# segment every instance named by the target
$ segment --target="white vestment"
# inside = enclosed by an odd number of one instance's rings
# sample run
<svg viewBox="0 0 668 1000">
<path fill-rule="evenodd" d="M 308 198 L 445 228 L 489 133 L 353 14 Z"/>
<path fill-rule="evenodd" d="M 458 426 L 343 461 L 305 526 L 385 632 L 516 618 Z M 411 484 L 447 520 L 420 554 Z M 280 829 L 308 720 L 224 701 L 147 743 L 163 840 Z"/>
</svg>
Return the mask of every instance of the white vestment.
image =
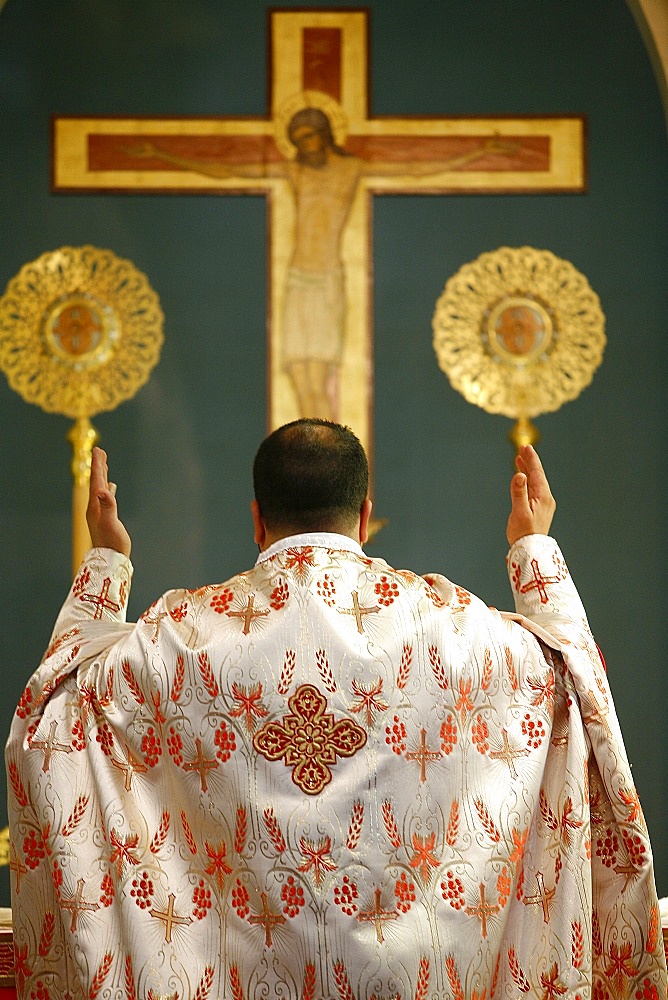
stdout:
<svg viewBox="0 0 668 1000">
<path fill-rule="evenodd" d="M 19 997 L 57 1000 L 192 1000 L 289 998 L 293 1000 L 517 1000 L 619 1000 L 666 996 L 666 974 L 649 844 L 604 670 L 575 587 L 553 539 L 529 535 L 510 549 L 508 567 L 518 615 L 503 615 L 441 576 L 418 577 L 366 556 L 350 539 L 326 534 L 287 538 L 261 555 L 255 567 L 223 584 L 165 593 L 134 625 L 123 623 L 132 569 L 127 559 L 107 549 L 89 551 L 56 624 L 51 646 L 20 700 L 7 747 L 16 973 Z"/>
</svg>

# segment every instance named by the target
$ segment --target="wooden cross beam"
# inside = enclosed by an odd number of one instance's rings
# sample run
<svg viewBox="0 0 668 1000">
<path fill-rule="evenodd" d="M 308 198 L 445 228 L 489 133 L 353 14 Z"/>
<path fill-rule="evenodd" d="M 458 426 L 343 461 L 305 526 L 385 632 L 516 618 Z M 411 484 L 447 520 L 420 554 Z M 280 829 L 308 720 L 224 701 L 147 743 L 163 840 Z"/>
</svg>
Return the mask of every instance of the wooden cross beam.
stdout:
<svg viewBox="0 0 668 1000">
<path fill-rule="evenodd" d="M 353 9 L 274 9 L 269 11 L 270 83 L 269 109 L 266 117 L 150 118 L 54 117 L 52 186 L 56 192 L 265 194 L 269 213 L 268 379 L 268 424 L 272 428 L 301 415 L 333 417 L 353 427 L 370 454 L 372 431 L 372 377 L 371 216 L 373 195 L 582 191 L 585 185 L 583 117 L 527 116 L 376 117 L 369 112 L 367 11 Z"/>
</svg>

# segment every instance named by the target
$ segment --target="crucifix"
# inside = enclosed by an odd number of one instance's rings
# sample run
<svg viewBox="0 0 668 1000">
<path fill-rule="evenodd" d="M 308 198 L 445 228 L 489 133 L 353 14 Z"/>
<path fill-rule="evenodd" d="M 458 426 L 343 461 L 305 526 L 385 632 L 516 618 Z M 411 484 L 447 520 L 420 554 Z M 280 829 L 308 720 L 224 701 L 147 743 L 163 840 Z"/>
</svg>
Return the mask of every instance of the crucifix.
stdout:
<svg viewBox="0 0 668 1000">
<path fill-rule="evenodd" d="M 268 424 L 270 429 L 300 416 L 324 416 L 351 425 L 371 456 L 373 370 L 371 272 L 371 218 L 373 195 L 584 191 L 584 123 L 581 117 L 375 117 L 369 110 L 366 9 L 271 9 L 269 13 L 270 91 L 266 117 L 160 118 L 55 117 L 53 124 L 53 190 L 62 191 L 231 194 L 265 194 L 269 213 L 268 376 Z"/>
</svg>

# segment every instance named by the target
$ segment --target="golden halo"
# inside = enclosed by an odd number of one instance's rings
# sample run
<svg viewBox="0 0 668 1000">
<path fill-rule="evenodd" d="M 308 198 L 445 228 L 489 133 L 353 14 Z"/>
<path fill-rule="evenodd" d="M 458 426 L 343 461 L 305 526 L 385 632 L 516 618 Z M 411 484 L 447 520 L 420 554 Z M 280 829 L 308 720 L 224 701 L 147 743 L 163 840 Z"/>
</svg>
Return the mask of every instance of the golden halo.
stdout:
<svg viewBox="0 0 668 1000">
<path fill-rule="evenodd" d="M 433 343 L 439 364 L 453 387 L 469 401 L 490 412 L 514 418 L 528 418 L 558 409 L 563 403 L 573 399 L 588 385 L 601 362 L 606 341 L 604 330 L 605 321 L 598 298 L 584 277 L 572 264 L 543 249 L 502 247 L 464 265 L 447 283 L 436 305 L 433 321 Z"/>
<path fill-rule="evenodd" d="M 13 389 L 27 401 L 45 410 L 77 419 L 115 408 L 119 403 L 133 396 L 158 361 L 163 338 L 163 314 L 156 294 L 145 277 L 129 260 L 122 260 L 109 251 L 87 246 L 59 248 L 25 265 L 9 283 L 0 303 L 0 365 Z"/>
<path fill-rule="evenodd" d="M 276 144 L 283 155 L 288 159 L 294 159 L 297 151 L 290 139 L 288 133 L 289 124 L 295 114 L 302 109 L 310 107 L 317 108 L 326 114 L 330 122 L 335 142 L 338 146 L 343 146 L 347 135 L 348 125 L 347 117 L 342 107 L 335 99 L 323 92 L 312 90 L 298 92 L 285 100 L 277 110 L 274 116 L 274 135 Z"/>
</svg>

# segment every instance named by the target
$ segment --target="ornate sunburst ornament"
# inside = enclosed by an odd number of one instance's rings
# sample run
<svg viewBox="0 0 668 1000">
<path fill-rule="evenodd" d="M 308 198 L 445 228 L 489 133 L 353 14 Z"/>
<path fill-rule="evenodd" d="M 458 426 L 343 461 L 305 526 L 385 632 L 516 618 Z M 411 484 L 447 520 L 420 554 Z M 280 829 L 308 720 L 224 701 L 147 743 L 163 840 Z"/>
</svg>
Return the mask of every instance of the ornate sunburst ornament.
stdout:
<svg viewBox="0 0 668 1000">
<path fill-rule="evenodd" d="M 517 421 L 510 438 L 517 444 L 536 439 L 538 435 L 529 418 L 558 409 L 564 403 L 576 398 L 590 382 L 602 359 L 605 342 L 605 321 L 599 300 L 583 275 L 570 263 L 543 249 L 502 247 L 466 264 L 448 281 L 436 307 L 433 319 L 434 346 L 440 367 L 448 377 L 452 386 L 468 400 L 491 413 L 502 414 Z"/>
<path fill-rule="evenodd" d="M 148 378 L 158 360 L 163 340 L 163 315 L 157 296 L 144 276 L 130 261 L 118 258 L 111 251 L 86 246 L 59 248 L 23 266 L 9 283 L 0 303 L 0 366 L 12 388 L 26 400 L 48 411 L 75 419 L 69 435 L 73 448 L 72 471 L 74 479 L 73 512 L 73 567 L 75 571 L 90 541 L 84 517 L 92 451 L 97 435 L 89 417 L 111 409 L 133 396 Z"/>
<path fill-rule="evenodd" d="M 9 283 L 0 304 L 0 365 L 13 389 L 26 400 L 48 411 L 78 419 L 109 410 L 133 396 L 144 383 L 158 360 L 163 338 L 163 316 L 156 293 L 152 290 L 145 276 L 128 260 L 122 260 L 109 251 L 87 246 L 59 248 L 25 265 Z"/>
</svg>

